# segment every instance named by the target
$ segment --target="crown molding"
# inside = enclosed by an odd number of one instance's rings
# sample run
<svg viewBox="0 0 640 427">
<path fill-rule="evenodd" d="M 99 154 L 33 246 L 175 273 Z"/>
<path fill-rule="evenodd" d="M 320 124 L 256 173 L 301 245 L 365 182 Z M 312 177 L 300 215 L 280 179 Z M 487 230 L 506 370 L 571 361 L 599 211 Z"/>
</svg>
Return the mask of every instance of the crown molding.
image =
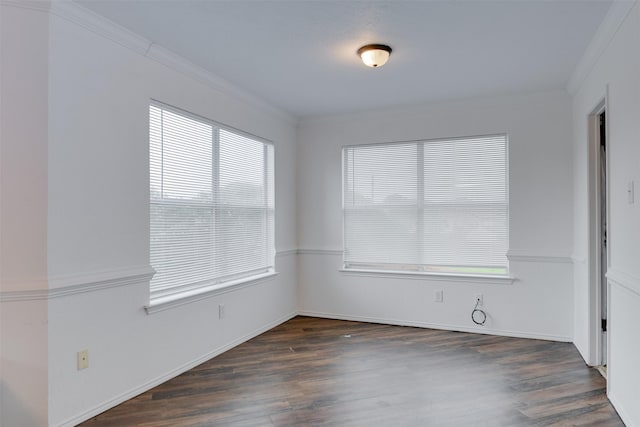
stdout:
<svg viewBox="0 0 640 427">
<path fill-rule="evenodd" d="M 55 0 L 51 2 L 50 13 L 61 18 L 80 26 L 102 37 L 110 40 L 139 54 L 144 56 L 151 45 L 151 41 L 107 19 L 96 13 L 69 0 Z"/>
<path fill-rule="evenodd" d="M 75 24 L 93 33 L 127 48 L 140 55 L 150 59 L 204 84 L 216 91 L 239 100 L 271 114 L 292 124 L 297 124 L 297 117 L 273 105 L 261 98 L 231 83 L 219 76 L 191 62 L 185 58 L 122 26 L 70 0 L 37 1 L 29 0 L 0 0 L 0 4 L 43 11 Z"/>
<path fill-rule="evenodd" d="M 198 81 L 221 93 L 241 100 L 249 104 L 274 114 L 292 124 L 296 124 L 297 120 L 294 116 L 272 105 L 260 98 L 236 86 L 213 73 L 203 68 L 192 63 L 181 56 L 171 51 L 156 43 L 151 43 L 145 56 L 159 63 Z"/>
<path fill-rule="evenodd" d="M 573 96 L 578 90 L 600 58 L 633 8 L 636 4 L 637 0 L 614 0 L 610 8 L 573 72 L 567 84 L 566 90 Z"/>
<path fill-rule="evenodd" d="M 45 275 L 40 277 L 20 278 L 5 278 L 0 280 L 0 302 L 15 300 L 30 300 L 47 299 L 49 283 Z"/>
<path fill-rule="evenodd" d="M 0 303 L 22 301 L 37 301 L 48 300 L 49 296 L 49 289 L 29 289 L 31 290 L 9 291 L 4 291 L 0 292 Z"/>
<path fill-rule="evenodd" d="M 46 0 L 0 0 L 0 6 L 6 6 L 19 8 L 32 10 L 44 12 L 50 12 L 50 1 Z"/>
</svg>

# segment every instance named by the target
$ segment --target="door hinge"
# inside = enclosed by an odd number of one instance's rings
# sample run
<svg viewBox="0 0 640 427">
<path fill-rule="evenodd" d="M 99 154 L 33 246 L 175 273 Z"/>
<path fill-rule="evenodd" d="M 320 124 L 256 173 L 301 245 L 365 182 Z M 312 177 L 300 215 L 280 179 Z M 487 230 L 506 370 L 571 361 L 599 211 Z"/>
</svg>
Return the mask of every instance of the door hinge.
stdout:
<svg viewBox="0 0 640 427">
<path fill-rule="evenodd" d="M 603 332 L 606 332 L 607 330 L 607 319 L 601 319 L 601 328 Z"/>
</svg>

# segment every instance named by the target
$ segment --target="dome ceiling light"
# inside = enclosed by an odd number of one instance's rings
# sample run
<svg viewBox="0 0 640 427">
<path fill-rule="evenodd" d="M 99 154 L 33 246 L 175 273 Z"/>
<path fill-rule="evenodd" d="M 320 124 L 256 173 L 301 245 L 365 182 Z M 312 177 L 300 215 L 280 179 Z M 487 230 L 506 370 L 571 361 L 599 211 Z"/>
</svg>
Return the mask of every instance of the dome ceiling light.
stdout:
<svg viewBox="0 0 640 427">
<path fill-rule="evenodd" d="M 364 46 L 360 48 L 357 52 L 360 57 L 365 65 L 375 68 L 383 65 L 387 62 L 392 51 L 391 47 L 381 44 L 370 44 Z"/>
</svg>

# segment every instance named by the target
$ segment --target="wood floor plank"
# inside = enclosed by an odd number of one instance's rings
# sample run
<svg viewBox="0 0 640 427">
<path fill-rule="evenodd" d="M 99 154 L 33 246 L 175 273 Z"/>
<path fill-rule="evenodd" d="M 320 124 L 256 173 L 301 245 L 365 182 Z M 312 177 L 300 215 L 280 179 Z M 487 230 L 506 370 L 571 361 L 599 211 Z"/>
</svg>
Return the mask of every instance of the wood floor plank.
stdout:
<svg viewBox="0 0 640 427">
<path fill-rule="evenodd" d="M 586 366 L 572 344 L 426 329 L 303 317 L 297 317 L 177 377 L 86 422 L 83 426 L 135 426 L 156 427 L 179 426 L 449 426 L 624 426 L 605 395 L 606 383 L 597 371 Z"/>
</svg>

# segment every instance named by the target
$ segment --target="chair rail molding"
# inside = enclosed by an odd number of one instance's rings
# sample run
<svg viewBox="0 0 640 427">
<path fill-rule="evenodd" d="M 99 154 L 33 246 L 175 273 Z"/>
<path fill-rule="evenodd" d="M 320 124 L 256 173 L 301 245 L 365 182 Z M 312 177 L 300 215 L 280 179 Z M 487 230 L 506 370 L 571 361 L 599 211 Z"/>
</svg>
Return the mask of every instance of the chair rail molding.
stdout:
<svg viewBox="0 0 640 427">
<path fill-rule="evenodd" d="M 342 249 L 325 249 L 307 248 L 302 249 L 298 249 L 297 253 L 301 255 L 321 255 L 338 256 L 342 256 L 343 252 Z"/>
<path fill-rule="evenodd" d="M 48 281 L 49 285 L 49 289 L 34 289 L 14 291 L 8 291 L 0 292 L 0 302 L 28 301 L 45 300 L 111 288 L 132 285 L 142 283 L 148 283 L 156 272 L 150 265 L 144 265 L 91 272 L 55 276 L 51 276 Z"/>
</svg>

